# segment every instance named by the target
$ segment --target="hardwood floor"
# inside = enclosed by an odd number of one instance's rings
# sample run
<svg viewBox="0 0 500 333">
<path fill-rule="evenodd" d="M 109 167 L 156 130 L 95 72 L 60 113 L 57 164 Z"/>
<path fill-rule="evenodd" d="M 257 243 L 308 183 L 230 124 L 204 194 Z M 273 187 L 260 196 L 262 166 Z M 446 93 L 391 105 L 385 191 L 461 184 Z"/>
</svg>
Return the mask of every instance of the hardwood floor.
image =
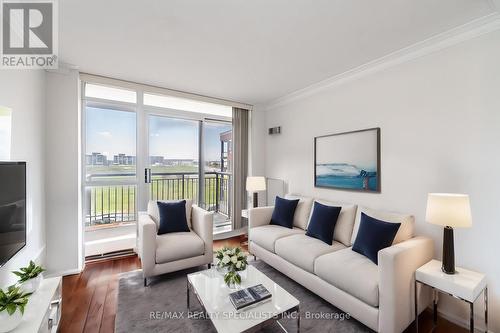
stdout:
<svg viewBox="0 0 500 333">
<path fill-rule="evenodd" d="M 91 263 L 87 263 L 83 272 L 77 275 L 67 276 L 63 278 L 63 300 L 62 317 L 60 327 L 60 332 L 76 333 L 81 332 L 114 332 L 114 323 L 116 312 L 116 308 L 118 281 L 118 277 L 120 273 L 135 270 L 140 268 L 140 261 L 137 256 L 130 256 L 130 257 Z"/>
<path fill-rule="evenodd" d="M 60 327 L 60 332 L 65 333 L 96 332 L 114 332 L 114 327 L 117 303 L 118 277 L 120 273 L 136 270 L 141 267 L 140 261 L 136 255 L 123 258 L 111 259 L 99 262 L 87 263 L 82 273 L 75 275 L 63 277 L 63 300 L 62 317 Z M 432 331 L 436 333 L 466 333 L 466 330 L 439 317 L 438 326 Z M 430 332 L 432 328 L 432 315 L 428 312 L 424 312 L 420 317 L 419 332 Z M 214 249 L 218 249 L 224 246 L 239 246 L 245 239 L 241 237 L 236 237 L 226 240 L 214 241 Z M 404 333 L 414 333 L 413 325 L 407 329 Z M 241 246 L 246 250 L 246 246 Z"/>
</svg>

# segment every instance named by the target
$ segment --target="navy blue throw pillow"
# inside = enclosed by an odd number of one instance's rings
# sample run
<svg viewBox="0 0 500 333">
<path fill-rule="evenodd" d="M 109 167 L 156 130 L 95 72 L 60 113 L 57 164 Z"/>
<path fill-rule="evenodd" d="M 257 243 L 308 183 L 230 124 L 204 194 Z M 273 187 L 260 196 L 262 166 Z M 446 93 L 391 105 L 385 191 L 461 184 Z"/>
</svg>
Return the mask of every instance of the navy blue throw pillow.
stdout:
<svg viewBox="0 0 500 333">
<path fill-rule="evenodd" d="M 339 215 L 341 211 L 341 207 L 330 206 L 324 205 L 315 201 L 313 211 L 307 230 L 306 235 L 311 237 L 316 238 L 332 246 L 334 230 Z"/>
<path fill-rule="evenodd" d="M 275 225 L 282 226 L 288 228 L 293 228 L 293 221 L 295 210 L 300 199 L 293 200 L 289 200 L 276 196 L 274 209 L 273 212 L 270 224 Z"/>
<path fill-rule="evenodd" d="M 378 252 L 382 249 L 391 246 L 398 231 L 401 223 L 392 223 L 379 220 L 362 213 L 361 214 L 361 220 L 357 236 L 353 245 L 352 250 L 361 254 L 367 257 L 376 264 L 378 265 Z"/>
<path fill-rule="evenodd" d="M 158 235 L 175 232 L 189 232 L 190 230 L 187 223 L 186 212 L 186 200 L 175 202 L 162 202 L 158 201 L 157 203 L 159 211 L 160 220 L 158 232 Z"/>
</svg>

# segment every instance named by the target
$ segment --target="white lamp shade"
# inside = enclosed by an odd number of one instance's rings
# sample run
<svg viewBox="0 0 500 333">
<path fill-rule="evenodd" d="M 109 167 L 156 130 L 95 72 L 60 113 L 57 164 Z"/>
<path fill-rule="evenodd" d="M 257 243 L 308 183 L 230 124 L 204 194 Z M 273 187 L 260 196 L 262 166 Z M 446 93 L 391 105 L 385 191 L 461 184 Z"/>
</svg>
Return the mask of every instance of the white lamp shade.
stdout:
<svg viewBox="0 0 500 333">
<path fill-rule="evenodd" d="M 246 184 L 246 190 L 250 192 L 254 192 L 267 190 L 266 189 L 266 181 L 265 177 L 257 176 L 253 177 L 247 177 Z"/>
<path fill-rule="evenodd" d="M 426 221 L 430 223 L 444 226 L 457 227 L 469 227 L 472 225 L 472 221 L 469 196 L 464 194 L 431 193 L 430 193 L 428 195 L 426 215 Z"/>
</svg>

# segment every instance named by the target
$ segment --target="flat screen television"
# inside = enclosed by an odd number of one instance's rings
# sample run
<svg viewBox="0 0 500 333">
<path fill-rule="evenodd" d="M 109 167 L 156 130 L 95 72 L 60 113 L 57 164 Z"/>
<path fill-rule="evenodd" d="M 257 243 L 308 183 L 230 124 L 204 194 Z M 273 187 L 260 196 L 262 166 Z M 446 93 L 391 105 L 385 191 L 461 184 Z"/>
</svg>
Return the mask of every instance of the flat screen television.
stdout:
<svg viewBox="0 0 500 333">
<path fill-rule="evenodd" d="M 26 245 L 26 162 L 0 162 L 0 267 L 2 266 L 19 251 Z"/>
</svg>

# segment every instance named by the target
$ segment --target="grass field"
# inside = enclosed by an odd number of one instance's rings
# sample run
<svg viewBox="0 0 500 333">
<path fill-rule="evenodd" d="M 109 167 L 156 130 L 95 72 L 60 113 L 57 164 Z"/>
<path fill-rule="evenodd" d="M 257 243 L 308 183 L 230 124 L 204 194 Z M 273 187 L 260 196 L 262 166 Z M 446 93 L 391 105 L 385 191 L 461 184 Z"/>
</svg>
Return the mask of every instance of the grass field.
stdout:
<svg viewBox="0 0 500 333">
<path fill-rule="evenodd" d="M 89 208 L 87 215 L 87 225 L 117 222 L 133 221 L 136 217 L 136 185 L 110 185 L 108 186 L 89 186 L 86 190 L 87 201 Z M 198 175 L 170 176 L 153 175 L 150 187 L 150 199 L 155 200 L 172 200 L 184 198 L 198 201 Z M 214 174 L 207 174 L 205 178 L 205 209 L 215 210 L 217 201 L 219 205 L 219 211 L 227 215 L 229 207 L 228 197 L 229 198 L 230 175 L 218 175 L 218 180 Z M 196 167 L 177 166 L 179 167 L 161 167 L 157 169 L 153 169 L 153 173 L 196 172 Z M 123 167 L 118 168 L 92 167 L 92 173 L 109 174 L 126 172 Z M 98 177 L 99 181 L 114 181 L 127 179 L 127 176 L 111 176 L 107 177 Z M 135 168 L 125 167 L 129 168 L 135 172 Z"/>
</svg>

